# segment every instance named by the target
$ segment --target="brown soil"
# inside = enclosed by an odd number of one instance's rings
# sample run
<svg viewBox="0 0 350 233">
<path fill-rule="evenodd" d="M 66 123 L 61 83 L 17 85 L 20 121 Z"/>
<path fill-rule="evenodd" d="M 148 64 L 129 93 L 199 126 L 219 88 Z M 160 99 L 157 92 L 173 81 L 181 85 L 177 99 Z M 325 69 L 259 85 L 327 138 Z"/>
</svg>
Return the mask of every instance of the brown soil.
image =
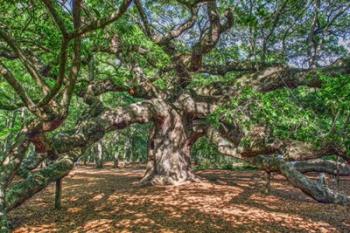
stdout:
<svg viewBox="0 0 350 233">
<path fill-rule="evenodd" d="M 88 167 L 79 167 L 63 180 L 63 208 L 55 211 L 53 207 L 54 195 L 54 185 L 52 185 L 19 208 L 11 212 L 10 217 L 15 232 L 92 232 L 190 232 L 198 233 L 206 232 L 350 232 L 350 207 L 317 203 L 296 189 L 290 186 L 283 177 L 275 175 L 272 182 L 272 191 L 270 195 L 263 194 L 263 172 L 241 172 L 210 170 L 197 172 L 201 177 L 205 177 L 207 181 L 172 187 L 140 187 L 132 185 L 142 177 L 143 170 L 136 167 L 117 169 L 107 168 L 100 170 Z M 342 178 L 341 187 L 346 193 L 350 193 L 350 179 Z"/>
</svg>

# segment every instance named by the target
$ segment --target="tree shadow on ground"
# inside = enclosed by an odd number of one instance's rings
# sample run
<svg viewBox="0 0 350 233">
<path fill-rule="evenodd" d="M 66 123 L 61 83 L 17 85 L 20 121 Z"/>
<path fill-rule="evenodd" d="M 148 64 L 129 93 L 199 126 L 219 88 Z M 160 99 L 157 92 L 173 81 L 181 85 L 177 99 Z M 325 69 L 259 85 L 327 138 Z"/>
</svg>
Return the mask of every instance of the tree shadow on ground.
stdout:
<svg viewBox="0 0 350 233">
<path fill-rule="evenodd" d="M 287 214 L 293 216 L 299 216 L 311 220 L 315 222 L 319 221 L 323 221 L 328 223 L 341 232 L 350 232 L 350 218 L 347 212 L 349 212 L 350 208 L 332 204 L 321 204 L 316 202 L 310 197 L 302 193 L 300 189 L 293 188 L 283 176 L 279 175 L 274 175 L 272 182 L 272 189 L 268 196 L 263 192 L 265 185 L 264 176 L 263 172 L 262 172 L 244 174 L 236 173 L 232 176 L 223 174 L 220 175 L 214 173 L 215 175 L 211 181 L 219 184 L 231 185 L 244 188 L 244 191 L 239 194 L 239 196 L 232 198 L 231 203 L 234 204 L 246 205 L 253 208 L 257 208 L 264 211 L 276 214 Z M 344 192 L 349 194 L 350 190 L 348 184 L 350 183 L 348 178 L 342 178 L 341 184 L 340 186 Z M 338 215 L 334 214 L 335 212 L 342 213 Z M 235 182 L 229 181 L 234 178 Z M 208 175 L 213 175 L 210 171 Z M 251 179 L 247 182 L 247 178 Z M 222 172 L 218 171 L 219 174 Z"/>
<path fill-rule="evenodd" d="M 140 187 L 131 185 L 140 179 L 142 172 L 131 168 L 117 169 L 108 168 L 100 170 L 89 168 L 80 167 L 64 179 L 63 206 L 61 210 L 53 210 L 53 186 L 51 186 L 17 209 L 12 212 L 10 217 L 15 224 L 15 232 L 346 232 L 348 226 L 346 220 L 349 210 L 344 207 L 320 204 L 311 200 L 291 199 L 280 194 L 286 188 L 286 192 L 292 192 L 299 195 L 298 191 L 286 185 L 282 179 L 274 179 L 272 195 L 265 195 L 260 192 L 262 186 L 259 173 L 246 172 L 210 171 L 197 172 L 199 175 L 209 180 L 205 182 L 172 187 Z"/>
</svg>

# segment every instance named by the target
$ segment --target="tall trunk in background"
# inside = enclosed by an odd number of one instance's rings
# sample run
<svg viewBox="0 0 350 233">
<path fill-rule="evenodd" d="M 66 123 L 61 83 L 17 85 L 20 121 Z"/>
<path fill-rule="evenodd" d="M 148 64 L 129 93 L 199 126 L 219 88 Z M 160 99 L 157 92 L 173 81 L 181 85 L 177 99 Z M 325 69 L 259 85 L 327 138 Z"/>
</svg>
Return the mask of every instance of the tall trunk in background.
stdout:
<svg viewBox="0 0 350 233">
<path fill-rule="evenodd" d="M 62 178 L 60 178 L 56 180 L 55 191 L 55 209 L 59 209 L 61 208 L 61 204 L 62 188 Z"/>
<path fill-rule="evenodd" d="M 7 217 L 6 205 L 5 200 L 5 188 L 3 184 L 0 184 L 0 233 L 6 233 L 10 232 L 9 229 Z"/>
<path fill-rule="evenodd" d="M 16 111 L 12 113 L 12 117 L 7 120 L 6 125 L 7 128 L 12 129 L 15 125 L 16 120 L 17 116 L 17 111 Z M 4 147 L 6 147 L 9 142 L 9 139 L 11 139 L 11 137 L 6 137 L 6 139 L 4 141 Z M 22 111 L 23 113 L 23 110 Z"/>
<path fill-rule="evenodd" d="M 270 194 L 271 190 L 271 172 L 267 171 L 268 172 L 265 172 L 266 177 L 265 190 L 264 189 L 265 194 Z"/>
<path fill-rule="evenodd" d="M 118 168 L 119 166 L 119 149 L 121 148 L 117 147 L 114 152 L 113 159 L 113 166 L 114 168 Z M 119 141 L 119 137 L 118 133 L 115 133 L 114 138 L 113 136 L 114 140 L 114 144 L 116 145 Z M 112 154 L 113 152 L 113 148 L 111 152 Z"/>
<path fill-rule="evenodd" d="M 96 152 L 95 158 L 96 168 L 101 169 L 99 168 L 103 168 L 103 148 L 102 143 L 100 140 L 97 144 L 97 154 Z"/>
<path fill-rule="evenodd" d="M 126 138 L 124 146 L 124 151 L 125 155 L 124 156 L 127 162 L 130 163 L 131 163 L 133 158 L 133 154 L 132 145 L 130 137 L 132 137 L 132 136 L 131 134 L 129 138 Z"/>
<path fill-rule="evenodd" d="M 114 161 L 113 166 L 114 168 L 118 168 L 119 166 L 119 152 L 117 149 L 114 154 Z"/>
</svg>

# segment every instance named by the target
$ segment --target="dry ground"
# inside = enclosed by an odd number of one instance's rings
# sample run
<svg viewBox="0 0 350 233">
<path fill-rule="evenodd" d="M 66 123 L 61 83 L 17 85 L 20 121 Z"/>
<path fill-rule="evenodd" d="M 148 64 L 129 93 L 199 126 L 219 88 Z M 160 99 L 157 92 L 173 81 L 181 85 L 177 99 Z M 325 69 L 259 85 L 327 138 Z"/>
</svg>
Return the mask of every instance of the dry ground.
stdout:
<svg viewBox="0 0 350 233">
<path fill-rule="evenodd" d="M 15 232 L 92 232 L 192 232 L 196 233 L 209 232 L 350 232 L 350 211 L 349 207 L 317 203 L 287 184 L 281 176 L 275 176 L 272 183 L 272 195 L 264 195 L 261 191 L 263 187 L 262 172 L 241 172 L 210 170 L 197 172 L 200 176 L 205 177 L 208 181 L 201 183 L 189 184 L 173 187 L 137 187 L 131 184 L 139 180 L 143 173 L 142 169 L 135 167 L 119 169 L 106 168 L 101 170 L 87 167 L 79 167 L 64 179 L 63 206 L 61 210 L 53 210 L 54 189 L 52 185 L 19 208 L 11 212 L 10 216 Z M 341 186 L 346 192 L 350 194 L 350 180 L 343 180 Z"/>
</svg>

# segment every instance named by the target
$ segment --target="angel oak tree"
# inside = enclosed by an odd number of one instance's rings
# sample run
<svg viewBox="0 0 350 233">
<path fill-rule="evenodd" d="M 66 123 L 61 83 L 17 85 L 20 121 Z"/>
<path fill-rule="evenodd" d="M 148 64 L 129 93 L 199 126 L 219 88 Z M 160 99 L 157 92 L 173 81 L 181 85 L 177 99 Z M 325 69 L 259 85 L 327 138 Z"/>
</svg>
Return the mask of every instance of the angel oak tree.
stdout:
<svg viewBox="0 0 350 233">
<path fill-rule="evenodd" d="M 127 127 L 133 124 L 153 123 L 149 134 L 147 170 L 140 184 L 176 184 L 198 180 L 191 168 L 191 148 L 200 137 L 207 137 L 217 148 L 220 153 L 246 161 L 267 172 L 277 172 L 286 177 L 289 182 L 317 201 L 328 203 L 350 204 L 350 198 L 329 188 L 321 182 L 310 179 L 304 173 L 319 172 L 342 176 L 350 175 L 349 157 L 346 146 L 335 142 L 329 142 L 316 146 L 310 143 L 276 137 L 269 124 L 255 122 L 251 111 L 246 107 L 255 100 L 240 100 L 233 108 L 230 103 L 245 96 L 246 90 L 262 95 L 284 89 L 308 88 L 314 91 L 321 90 L 326 81 L 341 79 L 350 74 L 350 63 L 345 50 L 340 52 L 339 38 L 349 35 L 349 4 L 346 0 L 335 4 L 330 1 L 280 1 L 272 2 L 259 1 L 255 4 L 249 1 L 158 1 L 124 0 L 117 3 L 73 0 L 70 6 L 67 1 L 42 0 L 41 2 L 5 3 L 1 10 L 4 17 L 0 23 L 0 63 L 1 83 L 5 83 L 6 91 L 15 95 L 19 102 L 9 100 L 6 95 L 0 101 L 0 109 L 10 112 L 26 108 L 28 119 L 14 137 L 12 133 L 4 144 L 0 159 L 0 211 L 1 231 L 8 231 L 7 212 L 18 206 L 51 183 L 66 176 L 79 158 L 89 146 L 103 138 L 106 133 Z M 134 103 L 118 106 L 118 99 L 113 99 L 107 104 L 116 103 L 117 107 L 108 107 L 103 97 L 106 93 L 123 93 L 133 98 Z M 237 119 L 229 119 L 223 115 L 218 117 L 216 127 L 208 122 L 208 118 L 218 113 L 224 106 L 241 113 Z M 72 125 L 70 115 L 79 108 L 79 104 L 84 105 L 84 111 Z M 339 163 L 321 159 L 326 155 L 335 155 L 341 158 Z M 204 84 L 192 85 L 198 75 L 208 81 Z M 51 161 L 47 167 L 39 168 L 41 162 L 46 159 Z M 26 151 L 33 144 L 35 151 L 27 155 Z M 223 76 L 222 82 L 209 81 Z M 253 122 L 247 130 L 247 120 Z M 123 77 L 121 82 L 114 77 Z M 344 108 L 342 114 L 350 109 Z"/>
</svg>

